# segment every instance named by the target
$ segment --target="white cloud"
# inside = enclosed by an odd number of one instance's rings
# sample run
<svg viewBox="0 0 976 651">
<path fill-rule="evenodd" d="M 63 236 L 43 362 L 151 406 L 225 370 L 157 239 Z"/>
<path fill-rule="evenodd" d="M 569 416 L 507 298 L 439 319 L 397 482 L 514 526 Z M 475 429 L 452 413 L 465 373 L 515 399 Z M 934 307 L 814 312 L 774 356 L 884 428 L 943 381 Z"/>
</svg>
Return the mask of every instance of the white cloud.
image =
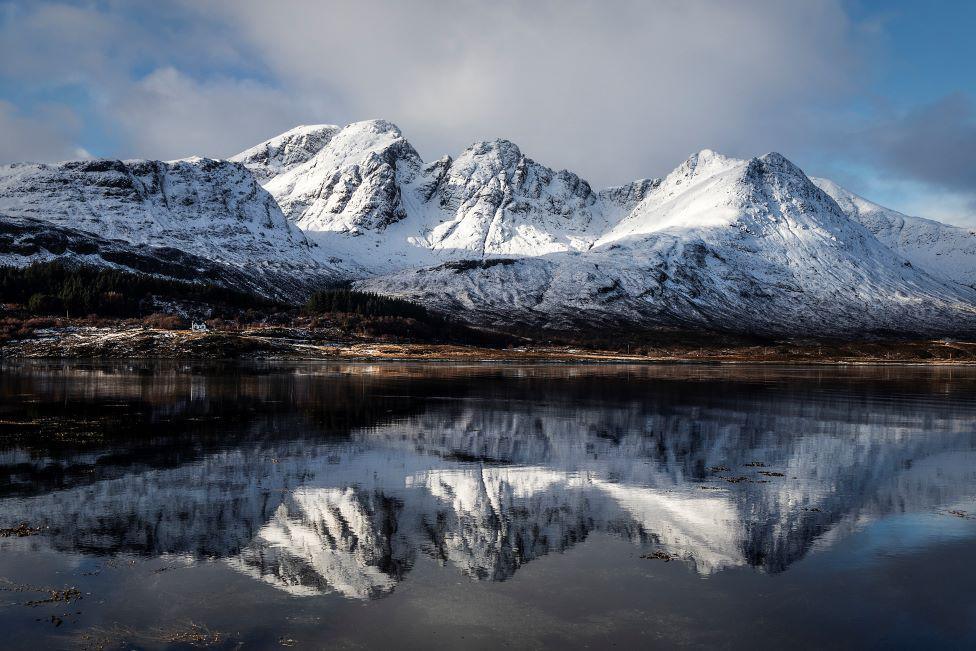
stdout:
<svg viewBox="0 0 976 651">
<path fill-rule="evenodd" d="M 229 156 L 250 145 L 293 127 L 314 111 L 284 92 L 253 81 L 221 78 L 199 82 L 168 66 L 156 70 L 121 92 L 110 108 L 125 136 L 126 148 L 133 155 L 145 155 L 165 159 L 179 158 L 195 155 L 218 157 Z"/>
</svg>

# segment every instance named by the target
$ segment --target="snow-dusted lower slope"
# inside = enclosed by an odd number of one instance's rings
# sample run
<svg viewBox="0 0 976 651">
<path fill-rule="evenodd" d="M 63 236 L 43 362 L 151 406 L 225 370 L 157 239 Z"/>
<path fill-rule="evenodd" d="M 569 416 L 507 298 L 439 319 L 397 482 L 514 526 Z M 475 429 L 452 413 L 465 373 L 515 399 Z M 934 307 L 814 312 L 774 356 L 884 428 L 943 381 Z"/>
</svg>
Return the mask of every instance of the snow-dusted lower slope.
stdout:
<svg viewBox="0 0 976 651">
<path fill-rule="evenodd" d="M 258 184 L 248 169 L 237 163 L 204 159 L 191 159 L 177 162 L 103 160 L 70 162 L 53 165 L 25 164 L 0 167 L 0 213 L 8 219 L 17 218 L 40 221 L 48 228 L 88 234 L 100 240 L 114 240 L 126 247 L 142 247 L 142 255 L 150 255 L 150 249 L 172 249 L 254 278 L 270 294 L 289 295 L 295 287 L 309 285 L 329 274 L 312 256 L 304 234 L 285 219 L 273 198 Z M 63 255 L 55 248 L 47 247 L 34 236 L 36 250 L 16 256 L 14 248 L 5 251 L 5 261 L 22 264 Z M 99 255 L 87 259 L 97 263 Z"/>
<path fill-rule="evenodd" d="M 864 225 L 881 241 L 916 265 L 961 284 L 976 288 L 976 231 L 949 225 L 923 218 L 909 216 L 873 203 L 841 187 L 827 179 L 813 177 L 812 181 L 831 196 L 848 216 Z"/>
<path fill-rule="evenodd" d="M 310 276 L 269 268 L 253 268 L 221 264 L 201 256 L 189 254 L 177 248 L 130 244 L 117 239 L 106 239 L 91 233 L 65 227 L 42 220 L 25 217 L 11 217 L 0 214 L 0 266 L 24 266 L 28 264 L 58 261 L 71 265 L 105 267 L 187 282 L 206 282 L 284 300 L 296 300 L 308 293 Z"/>
</svg>

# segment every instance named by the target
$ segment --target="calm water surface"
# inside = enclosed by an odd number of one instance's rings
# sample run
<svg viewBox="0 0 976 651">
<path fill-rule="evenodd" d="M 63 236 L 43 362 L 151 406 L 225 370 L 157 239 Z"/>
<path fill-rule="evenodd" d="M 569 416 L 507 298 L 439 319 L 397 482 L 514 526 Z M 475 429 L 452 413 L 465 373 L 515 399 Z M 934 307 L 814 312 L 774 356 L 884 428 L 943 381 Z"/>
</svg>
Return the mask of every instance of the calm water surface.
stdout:
<svg viewBox="0 0 976 651">
<path fill-rule="evenodd" d="M 359 648 L 692 647 L 975 648 L 976 638 L 976 369 L 647 366 L 464 366 L 407 364 L 210 366 L 134 364 L 106 365 L 8 364 L 0 369 L 0 528 L 28 523 L 34 535 L 0 537 L 0 628 L 3 648 Z"/>
</svg>

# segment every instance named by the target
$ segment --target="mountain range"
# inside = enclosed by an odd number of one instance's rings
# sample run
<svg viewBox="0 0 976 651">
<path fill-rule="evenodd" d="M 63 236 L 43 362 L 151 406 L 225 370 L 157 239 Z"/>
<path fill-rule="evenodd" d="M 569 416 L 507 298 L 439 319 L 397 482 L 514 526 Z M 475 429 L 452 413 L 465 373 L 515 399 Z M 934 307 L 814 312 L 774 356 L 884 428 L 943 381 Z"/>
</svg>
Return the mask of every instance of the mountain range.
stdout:
<svg viewBox="0 0 976 651">
<path fill-rule="evenodd" d="M 525 156 L 516 144 L 505 140 L 475 143 L 458 155 L 425 163 L 396 126 L 380 119 L 350 124 L 300 126 L 224 161 L 196 158 L 172 162 L 95 160 L 48 165 L 24 164 L 0 167 L 0 263 L 18 265 L 55 258 L 183 278 L 202 278 L 294 301 L 326 283 L 351 282 L 358 289 L 402 297 L 477 325 L 568 330 L 600 328 L 705 330 L 772 335 L 853 336 L 868 334 L 950 335 L 976 332 L 976 232 L 883 209 L 825 179 L 812 179 L 779 153 L 739 161 L 705 149 L 691 156 L 667 176 L 596 191 L 574 172 L 553 170 Z"/>
</svg>

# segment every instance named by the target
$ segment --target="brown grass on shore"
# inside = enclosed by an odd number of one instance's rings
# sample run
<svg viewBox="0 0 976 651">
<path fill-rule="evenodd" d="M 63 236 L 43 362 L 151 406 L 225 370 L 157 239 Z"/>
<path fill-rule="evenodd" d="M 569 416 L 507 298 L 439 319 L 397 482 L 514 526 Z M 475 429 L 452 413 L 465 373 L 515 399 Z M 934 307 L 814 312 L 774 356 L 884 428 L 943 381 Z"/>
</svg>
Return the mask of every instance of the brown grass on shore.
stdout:
<svg viewBox="0 0 976 651">
<path fill-rule="evenodd" d="M 865 363 L 976 364 L 976 343 L 944 340 L 835 342 L 789 341 L 760 344 L 703 340 L 697 344 L 692 340 L 624 346 L 624 350 L 551 344 L 496 347 L 438 343 L 365 340 L 332 330 L 315 330 L 280 327 L 268 328 L 254 327 L 238 331 L 197 332 L 118 324 L 112 327 L 88 327 L 42 331 L 43 335 L 10 341 L 0 349 L 0 356 L 15 358 L 123 359 L 128 358 L 193 359 L 305 359 L 532 362 L 604 362 L 651 363 L 655 362 L 856 364 Z"/>
</svg>

